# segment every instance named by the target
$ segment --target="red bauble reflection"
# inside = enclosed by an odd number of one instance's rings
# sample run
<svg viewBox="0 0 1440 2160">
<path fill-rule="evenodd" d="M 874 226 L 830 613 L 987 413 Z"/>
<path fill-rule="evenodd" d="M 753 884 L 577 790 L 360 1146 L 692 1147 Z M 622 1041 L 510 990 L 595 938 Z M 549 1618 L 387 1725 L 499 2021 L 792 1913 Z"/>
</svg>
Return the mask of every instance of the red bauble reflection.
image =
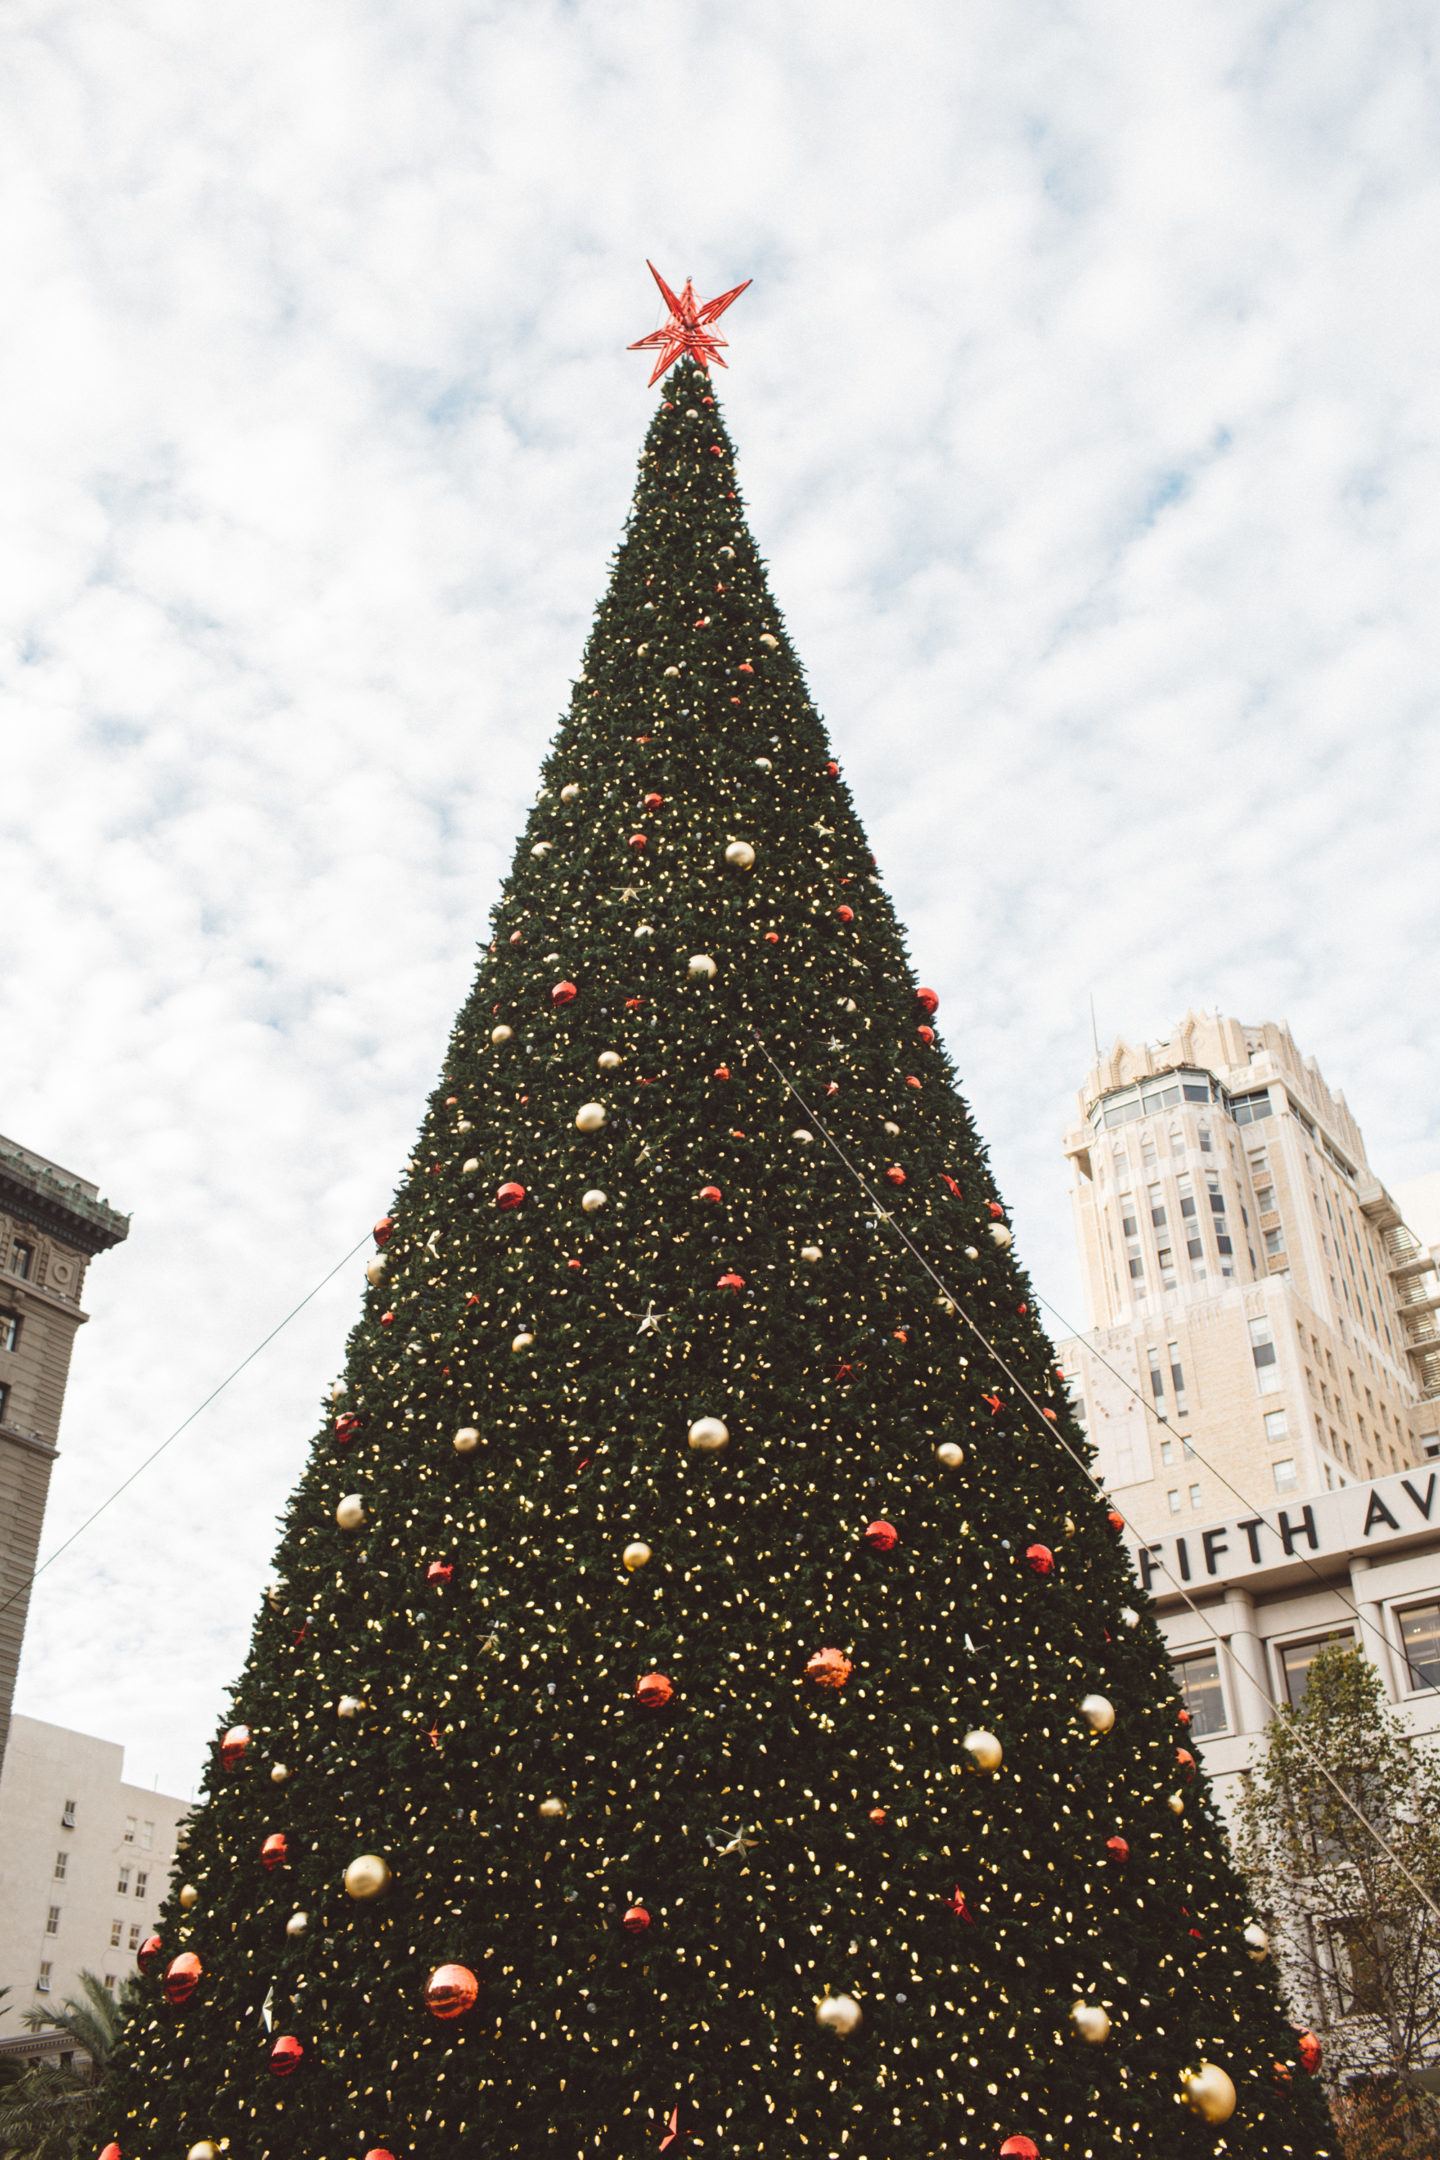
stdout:
<svg viewBox="0 0 1440 2160">
<path fill-rule="evenodd" d="M 938 995 L 932 988 L 922 986 L 916 989 L 915 998 L 916 1005 L 928 1016 L 932 1016 L 937 1010 L 940 1001 Z"/>
<path fill-rule="evenodd" d="M 893 1164 L 887 1168 L 884 1174 L 887 1181 L 898 1187 L 906 1183 L 906 1174 L 902 1167 Z"/>
<path fill-rule="evenodd" d="M 565 1006 L 574 1001 L 578 994 L 577 986 L 569 980 L 563 980 L 553 986 L 550 994 L 552 1003 L 557 1008 Z"/>
<path fill-rule="evenodd" d="M 147 1974 L 155 1970 L 163 1955 L 163 1941 L 159 1933 L 153 1933 L 142 1941 L 137 1952 L 137 1965 L 140 1971 Z"/>
<path fill-rule="evenodd" d="M 1040 2160 L 1039 2147 L 1027 2136 L 1020 2134 L 1006 2139 L 999 2149 L 1001 2160 Z"/>
<path fill-rule="evenodd" d="M 877 1552 L 890 1552 L 898 1542 L 898 1533 L 892 1524 L 884 1519 L 877 1519 L 869 1524 L 862 1535 L 863 1542 L 870 1549 Z"/>
<path fill-rule="evenodd" d="M 719 1203 L 722 1197 L 721 1189 L 717 1186 L 712 1184 L 703 1186 L 699 1191 L 698 1198 L 711 1203 Z"/>
<path fill-rule="evenodd" d="M 393 1219 L 387 1215 L 382 1217 L 374 1224 L 372 1234 L 377 1248 L 383 1248 L 393 1234 L 395 1226 Z"/>
<path fill-rule="evenodd" d="M 334 1428 L 337 1444 L 344 1446 L 362 1428 L 363 1420 L 356 1412 L 344 1412 L 334 1419 Z"/>
<path fill-rule="evenodd" d="M 1130 1859 L 1130 1847 L 1128 1841 L 1118 1834 L 1106 1840 L 1106 1850 L 1109 1857 L 1116 1865 L 1125 1865 Z"/>
<path fill-rule="evenodd" d="M 250 1744 L 251 1734 L 248 1726 L 238 1724 L 225 1731 L 220 1742 L 220 1757 L 223 1768 L 232 1770 L 239 1766 Z"/>
<path fill-rule="evenodd" d="M 806 1662 L 805 1677 L 814 1684 L 837 1691 L 845 1686 L 853 1670 L 852 1663 L 839 1648 L 827 1647 L 816 1651 Z"/>
<path fill-rule="evenodd" d="M 446 2020 L 457 2018 L 472 2009 L 478 1997 L 479 1983 L 473 1971 L 463 1965 L 451 1963 L 440 1966 L 431 1973 L 425 1988 L 426 2006 L 435 2017 Z"/>
<path fill-rule="evenodd" d="M 734 1272 L 727 1272 L 717 1279 L 717 1288 L 725 1289 L 737 1292 L 745 1288 L 745 1278 Z"/>
<path fill-rule="evenodd" d="M 297 2037 L 282 2034 L 275 2041 L 270 2052 L 269 2065 L 272 2074 L 278 2077 L 289 2076 L 298 2069 L 305 2053 L 303 2045 Z"/>
<path fill-rule="evenodd" d="M 1323 2050 L 1320 2040 L 1314 2032 L 1307 2029 L 1298 2034 L 1297 2049 L 1299 2060 L 1303 2069 L 1312 2074 L 1319 2069 L 1323 2056 Z"/>
<path fill-rule="evenodd" d="M 1028 1565 L 1039 1576 L 1048 1576 L 1053 1573 L 1055 1563 L 1052 1550 L 1043 1544 L 1036 1543 L 1026 1548 L 1025 1558 Z"/>
<path fill-rule="evenodd" d="M 638 1701 L 646 1707 L 658 1708 L 670 1703 L 674 1693 L 673 1684 L 667 1675 L 659 1672 L 653 1672 L 642 1676 L 636 1684 L 635 1695 Z"/>
<path fill-rule="evenodd" d="M 267 1870 L 273 1870 L 288 1864 L 288 1838 L 284 1832 L 269 1834 L 263 1841 L 260 1855 L 262 1863 Z"/>
<path fill-rule="evenodd" d="M 190 2000 L 197 1990 L 203 1969 L 199 1956 L 192 1952 L 185 1952 L 174 1958 L 166 1969 L 163 1985 L 166 1998 L 171 2004 L 180 2005 Z"/>
<path fill-rule="evenodd" d="M 497 1190 L 495 1198 L 497 1207 L 502 1211 L 512 1211 L 520 1206 L 526 1198 L 526 1188 L 518 1182 L 513 1180 L 503 1182 Z"/>
<path fill-rule="evenodd" d="M 622 1918 L 622 1926 L 626 1932 L 635 1935 L 642 1934 L 648 1930 L 651 1924 L 651 1915 L 643 1906 L 635 1905 L 627 1909 Z"/>
<path fill-rule="evenodd" d="M 103 2148 L 99 2156 L 99 2160 L 122 2160 L 121 2148 L 117 2143 L 112 2141 Z"/>
</svg>

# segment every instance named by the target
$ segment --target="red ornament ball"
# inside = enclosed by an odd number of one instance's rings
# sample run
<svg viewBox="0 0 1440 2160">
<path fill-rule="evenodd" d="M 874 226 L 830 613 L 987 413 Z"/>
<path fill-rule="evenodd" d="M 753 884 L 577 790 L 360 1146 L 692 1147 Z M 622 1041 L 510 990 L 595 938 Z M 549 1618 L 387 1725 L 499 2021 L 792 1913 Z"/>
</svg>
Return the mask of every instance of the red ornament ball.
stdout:
<svg viewBox="0 0 1440 2160">
<path fill-rule="evenodd" d="M 940 1001 L 938 995 L 932 988 L 922 986 L 916 989 L 915 998 L 916 1005 L 928 1016 L 932 1016 L 937 1010 Z"/>
<path fill-rule="evenodd" d="M 299 2039 L 290 2035 L 281 2035 L 275 2041 L 270 2052 L 269 2067 L 272 2074 L 278 2077 L 290 2076 L 298 2069 L 305 2054 L 305 2049 Z"/>
<path fill-rule="evenodd" d="M 285 1833 L 277 1832 L 269 1835 L 263 1840 L 260 1856 L 262 1864 L 267 1870 L 273 1870 L 286 1865 L 288 1861 L 288 1839 Z"/>
<path fill-rule="evenodd" d="M 917 1029 L 917 1034 L 920 1039 L 927 1044 L 933 1044 L 935 1037 L 935 1031 L 927 1024 L 921 1024 Z"/>
<path fill-rule="evenodd" d="M 870 1523 L 862 1534 L 863 1543 L 874 1552 L 890 1552 L 898 1542 L 898 1533 L 892 1524 L 884 1519 L 877 1519 Z"/>
<path fill-rule="evenodd" d="M 387 1327 L 393 1325 L 395 1317 L 393 1310 L 388 1310 L 380 1316 L 380 1326 Z"/>
<path fill-rule="evenodd" d="M 730 1068 L 724 1063 L 715 1068 L 713 1077 L 722 1081 L 729 1081 L 731 1077 Z"/>
<path fill-rule="evenodd" d="M 648 839 L 646 834 L 642 832 L 636 832 L 630 836 L 628 844 L 632 850 L 638 852 L 644 850 L 648 845 Z"/>
<path fill-rule="evenodd" d="M 374 1224 L 372 1234 L 377 1248 L 384 1248 L 393 1234 L 395 1226 L 393 1218 L 387 1215 L 382 1217 Z"/>
<path fill-rule="evenodd" d="M 664 798 L 660 793 L 652 791 L 643 797 L 644 807 L 648 810 L 655 811 L 663 806 Z"/>
<path fill-rule="evenodd" d="M 906 1181 L 906 1173 L 899 1165 L 891 1165 L 886 1170 L 884 1174 L 887 1181 L 897 1187 L 902 1186 Z"/>
<path fill-rule="evenodd" d="M 626 1910 L 622 1918 L 622 1926 L 625 1931 L 633 1935 L 642 1934 L 648 1930 L 651 1924 L 651 1915 L 643 1906 L 633 1905 Z"/>
<path fill-rule="evenodd" d="M 1039 2147 L 1027 2135 L 1019 2134 L 1006 2139 L 999 2149 L 1000 2160 L 1040 2160 Z"/>
<path fill-rule="evenodd" d="M 1127 1840 L 1116 1834 L 1106 1840 L 1106 1851 L 1112 1862 L 1120 1866 L 1127 1864 L 1130 1857 L 1130 1847 Z"/>
<path fill-rule="evenodd" d="M 431 1973 L 425 1987 L 425 2005 L 436 2018 L 447 2020 L 457 2018 L 473 2008 L 478 1997 L 479 1983 L 474 1972 L 460 1963 L 441 1965 Z"/>
<path fill-rule="evenodd" d="M 163 1985 L 166 1998 L 171 2004 L 180 2005 L 188 2002 L 197 1990 L 204 1969 L 199 1958 L 194 1952 L 184 1952 L 175 1957 L 166 1969 Z"/>
<path fill-rule="evenodd" d="M 852 1663 L 838 1648 L 828 1647 L 814 1652 L 805 1664 L 805 1675 L 813 1684 L 838 1691 L 846 1685 L 853 1671 Z"/>
<path fill-rule="evenodd" d="M 1176 1761 L 1182 1777 L 1187 1782 L 1192 1781 L 1196 1773 L 1196 1760 L 1191 1750 L 1179 1746 L 1176 1750 Z"/>
<path fill-rule="evenodd" d="M 722 1191 L 717 1185 L 709 1184 L 700 1188 L 698 1196 L 701 1200 L 714 1204 L 720 1202 L 722 1198 Z"/>
<path fill-rule="evenodd" d="M 121 2148 L 118 2143 L 111 2141 L 102 2150 L 99 2156 L 99 2160 L 122 2160 Z"/>
<path fill-rule="evenodd" d="M 636 1683 L 635 1692 L 636 1699 L 645 1707 L 662 1708 L 672 1700 L 674 1692 L 673 1684 L 667 1675 L 659 1672 L 652 1672 L 642 1676 Z"/>
<path fill-rule="evenodd" d="M 1107 1511 L 1107 1519 L 1111 1528 L 1118 1532 L 1124 1531 L 1125 1525 L 1125 1519 L 1120 1512 L 1112 1508 Z"/>
<path fill-rule="evenodd" d="M 745 1289 L 745 1278 L 737 1273 L 733 1272 L 727 1272 L 717 1279 L 717 1287 L 734 1291 L 739 1291 Z"/>
<path fill-rule="evenodd" d="M 839 921 L 845 925 L 854 921 L 854 909 L 847 904 L 841 904 L 836 910 L 836 914 Z"/>
<path fill-rule="evenodd" d="M 578 995 L 577 985 L 568 980 L 562 980 L 553 986 L 550 994 L 552 1003 L 557 1008 L 566 1006 L 575 1000 Z"/>
<path fill-rule="evenodd" d="M 240 1765 L 249 1746 L 251 1737 L 250 1730 L 246 1725 L 234 1725 L 223 1734 L 220 1743 L 220 1757 L 223 1768 L 233 1770 Z"/>
<path fill-rule="evenodd" d="M 840 768 L 837 761 L 831 760 L 827 762 L 827 772 L 830 777 L 838 777 Z"/>
<path fill-rule="evenodd" d="M 396 2156 L 388 2148 L 372 2148 L 365 2153 L 364 2160 L 396 2160 Z"/>
<path fill-rule="evenodd" d="M 1300 2032 L 1297 2038 L 1297 2050 L 1300 2063 L 1305 2072 L 1313 2074 L 1319 2069 L 1323 2056 L 1322 2044 L 1314 2032 L 1308 2029 Z"/>
<path fill-rule="evenodd" d="M 429 1563 L 426 1570 L 426 1580 L 430 1582 L 447 1583 L 452 1580 L 454 1572 L 454 1564 L 437 1559 Z"/>
<path fill-rule="evenodd" d="M 868 1811 L 868 1819 L 872 1825 L 879 1827 L 884 1825 L 888 1818 L 886 1808 L 875 1806 Z"/>
<path fill-rule="evenodd" d="M 148 1974 L 156 1968 L 163 1954 L 163 1941 L 159 1933 L 153 1933 L 142 1941 L 137 1952 L 136 1960 L 138 1969 L 143 1973 Z"/>
<path fill-rule="evenodd" d="M 1036 1543 L 1027 1547 L 1025 1555 L 1026 1563 L 1037 1576 L 1045 1577 L 1053 1574 L 1055 1562 L 1052 1550 L 1043 1544 Z"/>
<path fill-rule="evenodd" d="M 515 1210 L 522 1205 L 526 1197 L 526 1188 L 520 1182 L 509 1180 L 504 1182 L 498 1187 L 495 1198 L 497 1208 L 506 1212 Z"/>
<path fill-rule="evenodd" d="M 363 1419 L 356 1412 L 346 1412 L 339 1415 L 334 1422 L 334 1429 L 338 1445 L 344 1447 L 362 1427 Z"/>
</svg>

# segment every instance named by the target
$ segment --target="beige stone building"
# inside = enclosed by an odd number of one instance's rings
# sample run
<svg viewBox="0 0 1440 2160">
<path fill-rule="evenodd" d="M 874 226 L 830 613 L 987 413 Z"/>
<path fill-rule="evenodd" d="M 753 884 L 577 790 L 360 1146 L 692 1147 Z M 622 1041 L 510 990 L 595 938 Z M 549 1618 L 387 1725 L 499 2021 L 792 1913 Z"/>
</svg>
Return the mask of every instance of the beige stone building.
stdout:
<svg viewBox="0 0 1440 2160">
<path fill-rule="evenodd" d="M 1093 1322 L 1090 1334 L 1061 1344 L 1060 1358 L 1116 1503 L 1146 1539 L 1233 1515 L 1241 1501 L 1253 1510 L 1387 1476 L 1440 1451 L 1440 1293 L 1434 1255 L 1412 1232 L 1369 1163 L 1355 1118 L 1282 1026 L 1191 1014 L 1159 1045 L 1117 1044 L 1088 1075 L 1065 1150 L 1073 1166 L 1076 1221 Z"/>
<path fill-rule="evenodd" d="M 96 1186 L 0 1136 L 0 1765 L 4 1759 L 17 1669 L 58 1431 L 74 1336 L 87 1317 L 80 1302 L 89 1259 L 126 1238 L 129 1222 L 100 1199 Z"/>
<path fill-rule="evenodd" d="M 24 2033 L 20 2018 L 31 2006 L 57 2005 L 76 1988 L 81 1970 L 93 1971 L 113 1990 L 134 1970 L 137 1950 L 156 1922 L 175 1854 L 177 1827 L 190 1802 L 125 1782 L 121 1746 L 17 1714 L 0 1777 L 0 1988 L 10 1992 L 0 2011 L 0 2054 L 25 2057 L 54 2051 Z"/>
</svg>

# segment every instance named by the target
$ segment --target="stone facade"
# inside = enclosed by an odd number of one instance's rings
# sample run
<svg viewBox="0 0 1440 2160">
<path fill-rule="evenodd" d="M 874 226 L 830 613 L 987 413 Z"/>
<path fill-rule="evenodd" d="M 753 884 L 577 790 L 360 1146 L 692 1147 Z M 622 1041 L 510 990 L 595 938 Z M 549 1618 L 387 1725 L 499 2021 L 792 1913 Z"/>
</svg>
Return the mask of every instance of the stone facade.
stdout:
<svg viewBox="0 0 1440 2160">
<path fill-rule="evenodd" d="M 127 1237 L 129 1222 L 101 1200 L 96 1187 L 0 1136 L 0 1609 L 0 1766 L 3 1762 L 25 1621 L 75 1334 L 87 1317 L 80 1302 L 89 1259 Z"/>
</svg>

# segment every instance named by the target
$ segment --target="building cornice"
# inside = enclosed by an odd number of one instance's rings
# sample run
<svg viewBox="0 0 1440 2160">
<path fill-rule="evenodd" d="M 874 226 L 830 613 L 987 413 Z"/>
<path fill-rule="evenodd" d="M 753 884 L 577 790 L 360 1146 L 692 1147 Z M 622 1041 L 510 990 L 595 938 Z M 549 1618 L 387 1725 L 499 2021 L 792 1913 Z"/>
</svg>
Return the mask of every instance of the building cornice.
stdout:
<svg viewBox="0 0 1440 2160">
<path fill-rule="evenodd" d="M 128 1236 L 129 1219 L 40 1161 L 0 1141 L 0 1211 L 31 1224 L 69 1246 L 92 1256 L 117 1244 Z"/>
<path fill-rule="evenodd" d="M 56 1445 L 40 1436 L 0 1421 L 0 1442 L 26 1452 L 34 1453 L 52 1462 L 58 1455 L 59 1451 Z"/>
</svg>

